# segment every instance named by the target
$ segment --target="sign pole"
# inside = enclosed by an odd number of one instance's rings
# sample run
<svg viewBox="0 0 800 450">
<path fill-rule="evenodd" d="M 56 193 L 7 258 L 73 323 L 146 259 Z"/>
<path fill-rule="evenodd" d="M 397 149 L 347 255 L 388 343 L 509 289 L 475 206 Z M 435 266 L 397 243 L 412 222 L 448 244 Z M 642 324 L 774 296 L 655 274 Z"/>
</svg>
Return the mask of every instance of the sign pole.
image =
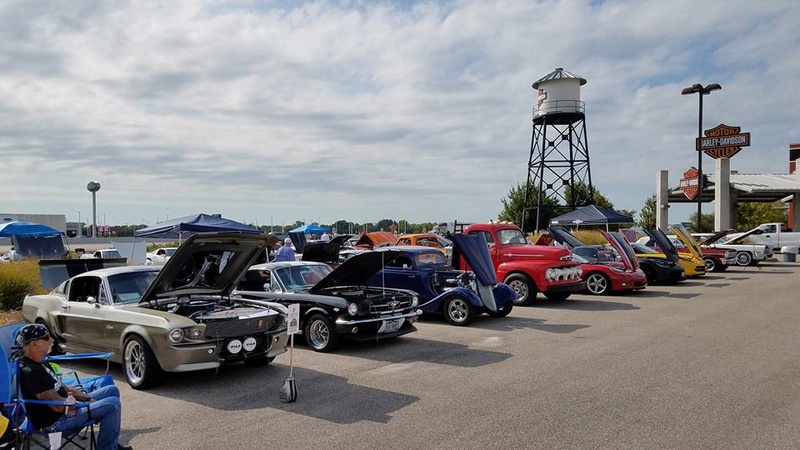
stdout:
<svg viewBox="0 0 800 450">
<path fill-rule="evenodd" d="M 280 392 L 280 402 L 287 403 L 295 402 L 297 398 L 297 392 L 295 379 L 293 375 L 293 357 L 294 337 L 299 331 L 299 304 L 291 304 L 289 306 L 287 334 L 289 335 L 290 341 L 290 348 L 289 352 L 290 362 L 290 374 L 285 380 Z"/>
</svg>

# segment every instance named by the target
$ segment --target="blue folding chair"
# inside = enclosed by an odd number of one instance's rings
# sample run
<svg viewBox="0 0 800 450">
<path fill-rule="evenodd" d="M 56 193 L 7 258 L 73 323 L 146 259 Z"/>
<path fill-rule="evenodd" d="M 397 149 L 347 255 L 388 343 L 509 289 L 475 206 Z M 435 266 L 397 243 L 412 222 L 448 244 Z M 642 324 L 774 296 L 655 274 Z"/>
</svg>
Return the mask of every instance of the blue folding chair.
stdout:
<svg viewBox="0 0 800 450">
<path fill-rule="evenodd" d="M 14 428 L 15 438 L 14 447 L 29 449 L 33 445 L 46 449 L 50 447 L 50 431 L 35 429 L 25 413 L 26 404 L 40 404 L 66 406 L 64 402 L 28 399 L 22 398 L 20 385 L 18 360 L 21 350 L 16 345 L 15 335 L 26 323 L 16 323 L 0 327 L 0 398 L 3 415 L 9 419 L 9 426 Z M 108 371 L 112 353 L 108 353 L 92 353 L 63 355 L 47 357 L 47 361 L 66 361 L 93 358 L 98 358 L 107 360 L 105 375 L 81 378 L 73 371 L 61 371 L 62 382 L 87 392 L 109 385 L 114 382 Z M 62 444 L 71 443 L 81 449 L 95 450 L 96 440 L 94 426 L 96 422 L 91 416 L 91 407 L 89 402 L 80 402 L 70 406 L 89 408 L 89 418 L 77 428 L 61 431 Z"/>
</svg>

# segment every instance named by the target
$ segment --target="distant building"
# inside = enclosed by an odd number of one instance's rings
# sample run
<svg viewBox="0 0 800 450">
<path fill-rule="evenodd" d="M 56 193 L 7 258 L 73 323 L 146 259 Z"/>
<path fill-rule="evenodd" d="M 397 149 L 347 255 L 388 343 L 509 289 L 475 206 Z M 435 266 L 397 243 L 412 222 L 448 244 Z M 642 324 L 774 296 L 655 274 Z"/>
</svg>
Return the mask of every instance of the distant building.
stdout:
<svg viewBox="0 0 800 450">
<path fill-rule="evenodd" d="M 0 222 L 22 221 L 43 224 L 61 232 L 66 233 L 67 229 L 66 216 L 62 214 L 29 214 L 7 213 L 0 213 Z"/>
</svg>

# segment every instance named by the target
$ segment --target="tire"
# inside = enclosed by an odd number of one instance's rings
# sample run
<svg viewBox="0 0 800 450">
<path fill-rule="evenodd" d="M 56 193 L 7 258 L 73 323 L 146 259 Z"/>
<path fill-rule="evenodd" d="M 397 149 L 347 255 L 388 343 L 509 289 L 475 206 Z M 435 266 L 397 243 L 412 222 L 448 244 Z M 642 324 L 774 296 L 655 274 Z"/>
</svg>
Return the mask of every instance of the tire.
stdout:
<svg viewBox="0 0 800 450">
<path fill-rule="evenodd" d="M 537 287 L 527 275 L 516 273 L 505 278 L 504 283 L 508 285 L 516 294 L 517 298 L 512 301 L 515 306 L 527 306 L 531 304 L 535 301 L 537 292 Z"/>
<path fill-rule="evenodd" d="M 55 338 L 55 336 L 52 331 L 42 318 L 37 318 L 35 323 L 44 325 L 47 328 L 48 332 L 54 341 L 52 345 L 51 349 L 49 353 L 50 356 L 56 356 L 65 354 L 65 351 L 61 347 L 58 342 Z"/>
<path fill-rule="evenodd" d="M 739 266 L 747 266 L 752 264 L 753 258 L 751 254 L 747 252 L 738 252 L 735 257 L 736 261 Z"/>
<path fill-rule="evenodd" d="M 553 301 L 562 301 L 567 299 L 572 294 L 568 293 L 544 293 L 545 297 Z"/>
<path fill-rule="evenodd" d="M 705 268 L 706 266 L 706 272 L 713 272 L 722 271 L 719 267 L 720 265 L 716 263 L 716 261 L 712 258 L 704 258 Z"/>
<path fill-rule="evenodd" d="M 726 264 L 724 265 L 720 265 L 718 270 L 721 272 L 722 272 L 726 271 L 729 267 L 730 266 Z"/>
<path fill-rule="evenodd" d="M 468 302 L 465 298 L 457 295 L 453 295 L 445 299 L 443 303 L 444 313 L 445 319 L 451 324 L 457 326 L 466 326 L 472 323 L 476 316 L 476 312 L 475 307 Z"/>
<path fill-rule="evenodd" d="M 604 295 L 609 293 L 611 289 L 611 283 L 609 278 L 603 274 L 599 273 L 590 273 L 586 278 L 587 287 L 586 289 L 590 294 L 595 295 Z"/>
<path fill-rule="evenodd" d="M 319 313 L 314 313 L 306 321 L 304 328 L 304 336 L 309 347 L 318 352 L 328 352 L 338 347 L 340 341 L 340 337 L 337 333 L 329 317 Z"/>
<path fill-rule="evenodd" d="M 265 355 L 261 356 L 248 358 L 243 360 L 243 362 L 246 366 L 253 367 L 259 367 L 267 365 L 271 363 L 276 357 L 268 357 Z"/>
<path fill-rule="evenodd" d="M 497 312 L 491 313 L 490 314 L 491 317 L 500 318 L 508 316 L 511 312 L 513 308 L 514 304 L 512 301 L 507 301 Z"/>
<path fill-rule="evenodd" d="M 136 335 L 126 338 L 123 348 L 123 368 L 126 380 L 131 387 L 138 390 L 142 390 L 150 388 L 160 384 L 161 380 L 162 370 L 152 351 L 142 337 Z"/>
</svg>

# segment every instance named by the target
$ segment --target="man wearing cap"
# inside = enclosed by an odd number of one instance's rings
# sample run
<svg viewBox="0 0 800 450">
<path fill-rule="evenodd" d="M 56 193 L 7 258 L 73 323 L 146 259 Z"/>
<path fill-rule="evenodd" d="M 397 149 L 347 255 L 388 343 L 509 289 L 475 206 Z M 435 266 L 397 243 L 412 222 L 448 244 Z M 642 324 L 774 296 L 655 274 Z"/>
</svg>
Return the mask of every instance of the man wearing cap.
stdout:
<svg viewBox="0 0 800 450">
<path fill-rule="evenodd" d="M 276 252 L 274 261 L 295 261 L 295 252 L 292 247 L 292 243 L 291 238 L 287 237 L 284 240 L 284 245 Z"/>
<path fill-rule="evenodd" d="M 41 324 L 30 324 L 21 328 L 16 336 L 17 343 L 22 349 L 23 356 L 19 361 L 22 398 L 65 402 L 70 395 L 78 402 L 91 402 L 91 407 L 78 407 L 27 403 L 26 408 L 28 417 L 36 429 L 48 432 L 55 432 L 77 428 L 87 420 L 91 409 L 91 416 L 100 426 L 97 443 L 98 450 L 129 450 L 133 447 L 118 444 L 121 420 L 121 405 L 118 388 L 113 385 L 102 387 L 88 394 L 62 383 L 60 377 L 54 373 L 52 367 L 43 360 L 50 352 L 53 340 L 45 326 Z"/>
</svg>

